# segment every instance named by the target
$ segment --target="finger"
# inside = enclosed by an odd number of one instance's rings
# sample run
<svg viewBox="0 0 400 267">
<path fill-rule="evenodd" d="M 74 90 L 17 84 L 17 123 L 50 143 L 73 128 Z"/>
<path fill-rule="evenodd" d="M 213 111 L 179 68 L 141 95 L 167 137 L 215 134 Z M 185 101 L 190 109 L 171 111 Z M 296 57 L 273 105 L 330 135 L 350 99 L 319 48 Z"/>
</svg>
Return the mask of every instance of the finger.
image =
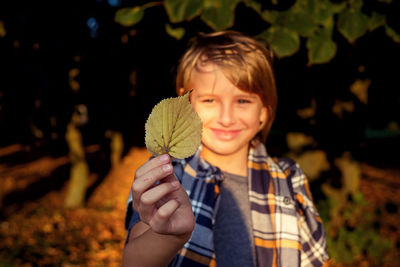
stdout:
<svg viewBox="0 0 400 267">
<path fill-rule="evenodd" d="M 178 180 L 174 173 L 172 171 L 172 173 L 168 175 L 161 179 L 160 178 L 160 183 L 169 182 L 178 181 Z"/>
<path fill-rule="evenodd" d="M 170 183 L 163 183 L 156 186 L 151 189 L 144 192 L 140 198 L 141 203 L 144 205 L 152 205 L 156 203 L 156 202 L 160 200 L 168 194 L 178 189 L 179 187 L 179 183 L 178 181 L 174 181 Z"/>
<path fill-rule="evenodd" d="M 152 169 L 164 164 L 170 163 L 171 161 L 170 156 L 167 154 L 162 154 L 148 161 L 137 169 L 135 176 L 139 176 L 143 175 Z"/>
<path fill-rule="evenodd" d="M 142 205 L 153 205 L 157 202 L 159 201 L 168 194 L 178 189 L 180 185 L 180 184 L 176 179 L 175 181 L 166 183 L 162 183 L 148 190 L 141 195 L 140 200 Z"/>
<path fill-rule="evenodd" d="M 173 168 L 171 164 L 165 164 L 154 168 L 142 176 L 138 176 L 134 181 L 132 185 L 132 192 L 133 202 L 135 203 L 139 201 L 142 194 L 144 192 L 152 187 L 156 182 L 157 181 L 166 177 L 172 174 L 173 172 Z"/>
<path fill-rule="evenodd" d="M 142 220 L 146 222 L 150 222 L 149 221 L 160 206 L 164 205 L 168 201 L 163 199 L 164 197 L 175 190 L 179 189 L 180 182 L 176 181 L 172 183 L 166 183 L 160 184 L 142 194 L 140 201 L 137 206 L 138 213 L 139 213 Z"/>
<path fill-rule="evenodd" d="M 172 216 L 174 212 L 178 209 L 179 205 L 178 201 L 172 199 L 159 208 L 158 210 L 154 215 L 149 222 L 149 224 L 152 228 L 154 231 L 159 232 L 170 231 L 173 229 L 165 229 L 166 221 Z"/>
</svg>

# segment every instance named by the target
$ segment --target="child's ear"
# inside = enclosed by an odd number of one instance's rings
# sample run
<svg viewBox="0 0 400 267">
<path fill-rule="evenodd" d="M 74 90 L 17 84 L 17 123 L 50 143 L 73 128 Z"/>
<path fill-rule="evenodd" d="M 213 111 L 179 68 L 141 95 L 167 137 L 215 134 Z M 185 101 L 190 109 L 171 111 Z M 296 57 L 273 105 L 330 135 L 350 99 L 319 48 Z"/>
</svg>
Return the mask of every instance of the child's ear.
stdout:
<svg viewBox="0 0 400 267">
<path fill-rule="evenodd" d="M 263 106 L 261 110 L 259 119 L 260 123 L 259 130 L 262 130 L 264 128 L 267 123 L 269 116 L 269 109 L 267 107 Z"/>
</svg>

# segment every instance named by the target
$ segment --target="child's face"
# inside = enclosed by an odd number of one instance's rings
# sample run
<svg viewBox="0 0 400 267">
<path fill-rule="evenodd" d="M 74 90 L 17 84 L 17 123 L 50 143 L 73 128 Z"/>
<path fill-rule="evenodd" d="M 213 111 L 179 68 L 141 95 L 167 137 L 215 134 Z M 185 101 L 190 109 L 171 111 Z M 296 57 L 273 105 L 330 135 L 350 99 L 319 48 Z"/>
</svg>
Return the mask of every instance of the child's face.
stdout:
<svg viewBox="0 0 400 267">
<path fill-rule="evenodd" d="M 213 153 L 220 155 L 233 155 L 237 153 L 246 153 L 251 140 L 261 129 L 260 122 L 265 122 L 267 118 L 267 111 L 258 95 L 243 91 L 239 89 L 229 81 L 218 67 L 212 64 L 208 64 L 199 71 L 194 71 L 190 85 L 194 89 L 191 95 L 191 103 L 203 122 L 203 134 L 202 138 L 203 148 Z"/>
</svg>

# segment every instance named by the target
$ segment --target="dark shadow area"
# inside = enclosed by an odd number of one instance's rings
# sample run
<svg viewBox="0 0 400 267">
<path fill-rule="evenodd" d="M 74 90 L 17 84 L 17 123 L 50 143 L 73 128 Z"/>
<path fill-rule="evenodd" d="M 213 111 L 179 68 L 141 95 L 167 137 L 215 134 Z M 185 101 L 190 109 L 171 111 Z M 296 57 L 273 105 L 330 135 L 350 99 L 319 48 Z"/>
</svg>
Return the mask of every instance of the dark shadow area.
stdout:
<svg viewBox="0 0 400 267">
<path fill-rule="evenodd" d="M 268 154 L 273 157 L 281 157 L 286 153 L 287 153 L 289 149 L 288 149 L 286 141 L 286 133 L 282 132 L 278 130 L 274 130 L 274 126 L 272 126 L 272 128 L 267 138 L 266 142 L 266 146 Z"/>
<path fill-rule="evenodd" d="M 5 164 L 9 167 L 14 167 L 21 164 L 26 164 L 30 162 L 38 160 L 43 157 L 48 156 L 55 158 L 60 157 L 67 155 L 68 151 L 66 145 L 53 143 L 47 144 L 42 144 L 35 146 L 28 146 L 23 150 L 7 155 L 0 157 L 0 164 Z"/>
<path fill-rule="evenodd" d="M 380 139 L 367 139 L 361 150 L 359 157 L 360 162 L 361 161 L 379 168 L 399 168 L 400 164 L 400 157 L 398 156 L 400 145 L 400 136 L 396 137 Z"/>
<path fill-rule="evenodd" d="M 111 168 L 110 155 L 110 144 L 109 140 L 108 142 L 104 142 L 99 151 L 95 153 L 87 154 L 87 161 L 89 168 L 90 173 L 97 173 L 97 179 L 87 189 L 85 197 L 85 203 L 90 198 L 98 186 L 102 183 L 109 172 Z"/>
<path fill-rule="evenodd" d="M 5 218 L 12 213 L 17 212 L 23 208 L 24 204 L 30 201 L 34 201 L 44 196 L 52 191 L 60 191 L 68 182 L 70 174 L 70 164 L 66 164 L 56 169 L 48 176 L 36 177 L 34 182 L 33 182 L 23 189 L 17 189 L 5 195 L 2 200 L 2 206 L 0 209 L 0 218 Z M 101 145 L 99 150 L 90 153 L 86 153 L 86 160 L 89 167 L 90 174 L 96 174 L 97 178 L 87 189 L 85 199 L 86 202 L 98 187 L 104 180 L 111 168 L 110 157 L 110 148 L 109 139 Z M 54 154 L 50 155 L 49 151 L 41 150 L 34 153 L 23 151 L 6 156 L 2 158 L 0 164 L 3 162 L 7 163 L 10 167 L 13 167 L 31 162 L 32 161 L 37 160 L 45 156 L 54 156 Z M 31 178 L 36 175 L 32 173 L 25 178 Z M 15 179 L 25 179 L 24 175 L 23 177 L 15 177 Z"/>
<path fill-rule="evenodd" d="M 3 206 L 0 211 L 0 219 L 6 218 L 12 213 L 17 212 L 23 208 L 24 204 L 30 201 L 34 201 L 42 197 L 48 193 L 52 191 L 58 190 L 58 191 L 62 189 L 69 177 L 70 164 L 66 164 L 58 168 L 54 171 L 49 176 L 45 177 L 41 177 L 40 180 L 34 182 L 29 185 L 25 188 L 21 190 L 17 190 L 10 193 L 4 196 L 3 201 Z"/>
</svg>

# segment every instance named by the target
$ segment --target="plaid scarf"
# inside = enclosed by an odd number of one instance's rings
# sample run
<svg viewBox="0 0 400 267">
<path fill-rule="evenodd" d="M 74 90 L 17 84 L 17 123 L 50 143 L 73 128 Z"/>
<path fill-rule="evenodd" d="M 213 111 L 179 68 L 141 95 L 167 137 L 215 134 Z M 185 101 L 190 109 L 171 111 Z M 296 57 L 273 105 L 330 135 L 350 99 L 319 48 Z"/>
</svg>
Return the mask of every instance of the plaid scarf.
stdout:
<svg viewBox="0 0 400 267">
<path fill-rule="evenodd" d="M 249 197 L 257 266 L 270 267 L 322 266 L 327 259 L 325 230 L 318 213 L 313 203 L 307 180 L 297 163 L 288 159 L 273 159 L 268 155 L 264 146 L 261 142 L 255 141 L 249 149 L 248 164 Z M 200 157 L 201 149 L 199 149 L 194 156 L 183 160 L 173 160 L 175 174 L 189 195 L 196 221 L 195 228 L 190 239 L 178 253 L 169 266 L 216 266 L 213 238 L 213 227 L 219 203 L 219 185 L 223 178 L 220 170 L 209 164 Z M 129 232 L 129 214 L 135 213 L 128 199 L 128 204 L 127 227 Z"/>
</svg>

